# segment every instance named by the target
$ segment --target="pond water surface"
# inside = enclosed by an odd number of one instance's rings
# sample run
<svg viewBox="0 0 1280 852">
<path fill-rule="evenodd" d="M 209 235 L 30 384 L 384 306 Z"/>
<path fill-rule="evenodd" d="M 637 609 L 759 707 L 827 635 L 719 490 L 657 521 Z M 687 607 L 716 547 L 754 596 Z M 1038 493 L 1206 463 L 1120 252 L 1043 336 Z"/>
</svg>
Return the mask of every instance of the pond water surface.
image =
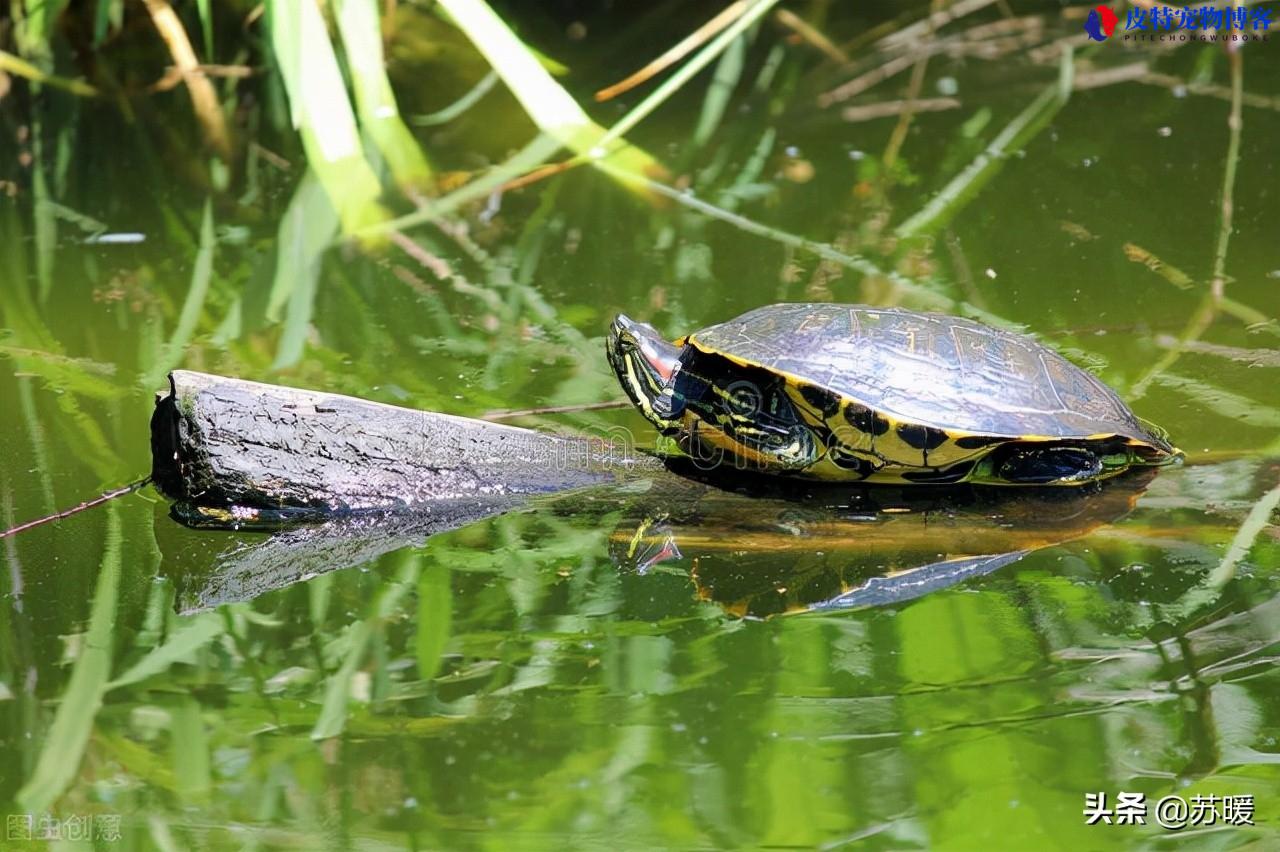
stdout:
<svg viewBox="0 0 1280 852">
<path fill-rule="evenodd" d="M 676 495 L 644 488 L 544 499 L 443 532 L 407 526 L 350 531 L 332 542 L 183 528 L 152 488 L 0 542 L 0 811 L 38 827 L 89 816 L 121 833 L 98 848 L 804 848 L 935 849 L 1274 848 L 1280 844 L 1280 525 L 1280 253 L 1277 249 L 1280 44 L 1252 43 L 1239 52 L 1241 122 L 1232 152 L 1232 57 L 1217 44 L 1085 43 L 1080 14 L 1004 20 L 996 4 L 939 31 L 957 40 L 920 71 L 918 94 L 938 103 L 907 121 L 843 111 L 903 98 L 911 69 L 838 103 L 822 96 L 901 55 L 866 34 L 889 20 L 830 10 L 821 27 L 852 59 L 838 63 L 769 18 L 717 73 L 734 88 L 717 123 L 710 70 L 629 134 L 700 199 L 780 232 L 768 233 L 628 189 L 588 166 L 557 174 L 404 232 L 404 242 L 307 253 L 305 160 L 265 78 L 238 84 L 237 110 L 265 154 L 222 179 L 207 170 L 181 88 L 120 103 L 46 91 L 0 97 L 0 174 L 16 188 L 0 212 L 0 527 L 46 514 L 147 474 L 151 399 L 169 368 L 195 369 L 466 415 L 621 399 L 602 352 L 609 319 L 620 310 L 676 335 L 774 301 L 826 300 L 962 310 L 1023 328 L 1095 372 L 1186 451 L 1186 464 L 1067 496 L 878 490 L 748 496 L 693 485 Z M 524 37 L 569 67 L 561 81 L 582 103 L 711 16 L 592 12 L 576 30 L 571 14 L 516 13 Z M 405 114 L 430 114 L 465 93 L 486 71 L 454 36 L 452 65 L 427 49 L 435 31 L 404 8 L 390 45 L 390 74 Z M 415 130 L 439 169 L 467 180 L 535 135 L 501 85 L 458 120 Z M 1153 808 L 1163 797 L 1253 796 L 1253 819 L 1161 828 Z M 618 409 L 516 418 L 518 424 L 570 432 L 624 425 L 650 447 L 653 432 L 637 413 Z M 1086 794 L 1144 793 L 1146 824 L 1085 824 Z M 1062 40 L 1075 47 L 1066 102 L 1031 110 L 1060 79 Z M 103 53 L 124 80 L 163 66 L 123 50 Z M 916 568 L 939 581 L 914 590 L 872 582 Z M 589 109 L 607 125 L 640 99 L 631 95 Z M 854 253 L 895 274 L 897 283 L 840 260 Z M 103 242 L 81 216 L 142 241 Z M 787 234 L 825 244 L 825 260 Z"/>
</svg>

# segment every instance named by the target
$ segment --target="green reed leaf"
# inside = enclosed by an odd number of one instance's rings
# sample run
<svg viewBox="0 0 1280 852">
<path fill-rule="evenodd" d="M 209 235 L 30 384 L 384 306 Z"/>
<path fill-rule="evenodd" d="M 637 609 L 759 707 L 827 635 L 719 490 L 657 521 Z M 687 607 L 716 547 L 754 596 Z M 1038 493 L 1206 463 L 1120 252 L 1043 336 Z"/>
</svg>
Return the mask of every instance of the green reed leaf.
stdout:
<svg viewBox="0 0 1280 852">
<path fill-rule="evenodd" d="M 75 777 L 86 749 L 110 674 L 119 582 L 121 570 L 121 526 L 116 503 L 107 504 L 107 521 L 101 565 L 97 581 L 89 623 L 80 654 L 74 665 L 68 685 L 61 697 L 53 722 L 46 733 L 44 744 L 32 775 L 18 792 L 16 799 L 19 809 L 27 813 L 45 813 Z"/>
</svg>

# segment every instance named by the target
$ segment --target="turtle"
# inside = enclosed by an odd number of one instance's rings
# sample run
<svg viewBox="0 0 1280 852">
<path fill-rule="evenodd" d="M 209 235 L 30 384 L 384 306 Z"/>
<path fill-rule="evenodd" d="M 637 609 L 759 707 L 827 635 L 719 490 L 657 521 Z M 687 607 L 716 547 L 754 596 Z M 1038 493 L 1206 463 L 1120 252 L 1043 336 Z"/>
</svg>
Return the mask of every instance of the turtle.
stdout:
<svg viewBox="0 0 1280 852">
<path fill-rule="evenodd" d="M 683 450 L 701 464 L 818 480 L 908 484 L 1077 485 L 1115 476 L 1133 467 L 1163 465 L 1183 458 L 1162 429 L 1135 416 L 1115 392 L 1095 376 L 1029 336 L 960 317 L 889 307 L 825 303 L 783 303 L 764 306 L 669 342 L 651 326 L 619 314 L 612 323 L 607 342 L 608 361 L 630 400 L 663 434 L 675 437 Z"/>
</svg>

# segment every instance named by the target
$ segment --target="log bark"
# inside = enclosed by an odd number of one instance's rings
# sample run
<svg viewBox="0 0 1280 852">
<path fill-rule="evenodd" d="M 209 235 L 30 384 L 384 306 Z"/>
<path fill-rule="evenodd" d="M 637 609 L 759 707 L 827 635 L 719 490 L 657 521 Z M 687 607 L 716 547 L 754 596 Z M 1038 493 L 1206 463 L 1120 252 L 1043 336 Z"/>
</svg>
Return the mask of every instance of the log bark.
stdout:
<svg viewBox="0 0 1280 852">
<path fill-rule="evenodd" d="M 165 495 L 182 504 L 219 510 L 311 513 L 324 518 L 351 512 L 413 510 L 442 501 L 548 493 L 617 481 L 636 473 L 663 470 L 660 460 L 633 452 L 625 441 L 567 437 L 432 412 L 414 410 L 340 395 L 271 385 L 187 371 L 173 371 L 168 393 L 158 394 L 151 425 L 154 483 Z"/>
</svg>

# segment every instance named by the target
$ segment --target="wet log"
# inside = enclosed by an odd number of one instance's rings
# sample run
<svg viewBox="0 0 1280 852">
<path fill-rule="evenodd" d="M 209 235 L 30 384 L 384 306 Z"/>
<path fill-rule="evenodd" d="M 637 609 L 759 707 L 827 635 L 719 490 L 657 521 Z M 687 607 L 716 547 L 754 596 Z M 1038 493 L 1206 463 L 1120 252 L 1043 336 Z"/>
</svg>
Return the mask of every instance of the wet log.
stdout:
<svg viewBox="0 0 1280 852">
<path fill-rule="evenodd" d="M 186 517 L 226 518 L 231 526 L 264 518 L 325 517 L 371 511 L 413 511 L 444 501 L 551 493 L 616 481 L 637 473 L 663 470 L 660 460 L 635 452 L 617 435 L 607 438 L 565 437 L 489 422 L 406 408 L 341 395 L 265 384 L 188 371 L 173 371 L 168 392 L 158 394 L 151 423 L 152 479 L 157 487 L 180 506 L 202 510 Z"/>
</svg>

